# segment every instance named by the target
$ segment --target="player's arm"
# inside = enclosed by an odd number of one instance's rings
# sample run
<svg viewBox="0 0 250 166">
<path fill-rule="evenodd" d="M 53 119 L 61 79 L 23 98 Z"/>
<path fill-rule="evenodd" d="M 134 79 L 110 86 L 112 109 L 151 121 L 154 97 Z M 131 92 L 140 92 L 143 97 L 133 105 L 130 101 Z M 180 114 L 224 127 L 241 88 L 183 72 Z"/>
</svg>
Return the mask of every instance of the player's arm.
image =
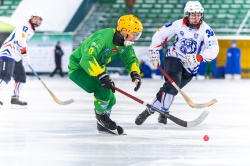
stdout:
<svg viewBox="0 0 250 166">
<path fill-rule="evenodd" d="M 109 75 L 105 72 L 105 68 L 103 68 L 99 65 L 98 60 L 99 55 L 100 57 L 100 53 L 105 44 L 103 39 L 96 39 L 96 40 L 92 40 L 92 41 L 89 46 L 85 47 L 82 47 L 83 50 L 81 50 L 82 52 L 82 56 L 80 60 L 80 66 L 91 76 L 97 77 L 99 79 L 101 86 L 105 88 L 110 89 L 114 92 L 115 92 L 114 85 L 115 85 L 113 81 L 111 79 Z"/>
<path fill-rule="evenodd" d="M 134 51 L 133 46 L 129 46 L 125 48 L 127 49 L 126 50 L 124 54 L 122 54 L 121 59 L 124 61 L 126 70 L 130 75 L 132 82 L 136 83 L 135 84 L 134 92 L 135 91 L 136 91 L 140 88 L 141 84 L 140 72 L 139 61 Z"/>
<path fill-rule="evenodd" d="M 160 64 L 160 57 L 159 50 L 162 49 L 162 45 L 170 39 L 175 35 L 175 27 L 177 23 L 175 22 L 173 22 L 165 25 L 156 31 L 157 32 L 153 35 L 151 44 L 150 45 L 149 51 L 150 57 L 150 61 L 153 65 L 153 66 L 157 67 L 158 64 Z"/>
<path fill-rule="evenodd" d="M 95 41 L 93 40 L 88 46 L 82 47 L 81 53 L 82 51 L 82 56 L 80 60 L 80 66 L 91 76 L 97 76 L 102 73 L 103 73 L 105 69 L 104 69 L 99 65 L 98 61 L 98 57 L 101 51 L 103 46 L 104 46 L 104 41 L 100 39 L 96 39 Z"/>
<path fill-rule="evenodd" d="M 17 48 L 18 50 L 21 54 L 26 54 L 27 52 L 26 53 L 27 47 L 27 43 L 28 33 L 30 30 L 28 26 L 26 25 L 25 25 L 18 27 L 16 30 L 15 37 L 15 41 L 17 46 L 16 50 Z"/>
<path fill-rule="evenodd" d="M 204 44 L 200 53 L 201 57 L 202 57 L 202 61 L 206 62 L 207 61 L 211 61 L 216 58 L 219 52 L 219 46 L 217 38 L 213 31 L 209 26 L 207 29 L 204 29 Z"/>
<path fill-rule="evenodd" d="M 155 33 L 152 38 L 151 44 L 150 45 L 150 49 L 152 50 L 161 49 L 163 44 L 164 43 L 168 41 L 170 39 L 175 35 L 175 29 L 174 27 L 176 26 L 176 22 L 172 22 L 174 23 L 170 23 L 163 26 L 155 32 Z"/>
<path fill-rule="evenodd" d="M 27 45 L 28 31 L 30 30 L 28 26 L 24 25 L 17 28 L 15 35 L 16 48 L 20 53 L 22 56 L 22 62 L 24 66 L 30 65 L 29 64 L 30 62 L 29 57 L 27 53 Z"/>
</svg>

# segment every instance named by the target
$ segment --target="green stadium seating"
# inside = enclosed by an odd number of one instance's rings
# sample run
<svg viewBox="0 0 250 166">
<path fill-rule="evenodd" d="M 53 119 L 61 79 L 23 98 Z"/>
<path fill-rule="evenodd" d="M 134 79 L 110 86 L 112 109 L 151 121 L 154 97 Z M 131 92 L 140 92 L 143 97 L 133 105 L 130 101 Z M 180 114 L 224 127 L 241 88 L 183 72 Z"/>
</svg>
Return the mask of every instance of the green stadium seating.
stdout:
<svg viewBox="0 0 250 166">
<path fill-rule="evenodd" d="M 3 6 L 2 4 L 0 7 L 0 16 L 3 16 L 10 17 L 15 10 L 17 6 L 18 6 L 21 1 L 22 0 L 4 0 Z"/>
<path fill-rule="evenodd" d="M 142 45 L 149 46 L 152 36 L 156 30 L 165 24 L 179 19 L 183 18 L 183 0 L 136 0 L 136 4 L 134 6 L 134 14 L 139 17 L 143 24 L 144 29 L 141 38 L 134 45 Z M 209 24 L 214 31 L 217 36 L 226 35 L 234 35 L 237 31 L 248 12 L 250 8 L 250 0 L 199 0 L 205 9 L 204 18 L 205 22 Z M 117 19 L 122 15 L 126 14 L 126 9 L 125 5 L 124 0 L 112 0 L 112 3 L 106 1 L 109 0 L 97 0 L 97 5 L 99 7 L 103 14 L 99 14 L 100 17 L 96 18 L 96 25 L 91 29 L 94 31 L 103 28 L 112 27 L 116 27 L 117 23 Z M 240 35 L 250 35 L 250 20 L 248 19 L 241 32 L 240 31 Z M 102 5 L 106 5 L 106 7 L 101 7 Z"/>
</svg>

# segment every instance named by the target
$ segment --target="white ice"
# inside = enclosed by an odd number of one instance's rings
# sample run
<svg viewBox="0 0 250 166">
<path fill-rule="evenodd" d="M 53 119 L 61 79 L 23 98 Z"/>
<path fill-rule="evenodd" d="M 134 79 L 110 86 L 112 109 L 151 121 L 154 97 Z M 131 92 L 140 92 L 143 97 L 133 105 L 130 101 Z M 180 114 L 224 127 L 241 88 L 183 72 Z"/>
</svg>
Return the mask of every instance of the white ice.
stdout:
<svg viewBox="0 0 250 166">
<path fill-rule="evenodd" d="M 54 94 L 61 100 L 75 99 L 74 103 L 64 106 L 56 104 L 39 80 L 34 77 L 29 76 L 21 92 L 24 100 L 28 101 L 28 109 L 10 109 L 10 98 L 14 84 L 12 80 L 0 93 L 0 100 L 5 104 L 0 110 L 0 166 L 156 166 L 160 165 L 177 166 L 187 165 L 206 166 L 238 166 L 249 165 L 250 161 L 250 96 L 250 80 L 231 81 L 227 80 L 192 80 L 183 90 L 195 103 L 203 103 L 216 98 L 219 103 L 204 109 L 194 109 L 188 106 L 180 94 L 177 95 L 171 109 L 171 114 L 181 119 L 190 121 L 198 117 L 203 110 L 209 110 L 210 114 L 200 125 L 190 128 L 181 127 L 169 120 L 167 126 L 161 126 L 157 123 L 158 113 L 153 114 L 142 126 L 135 125 L 134 121 L 137 115 L 144 110 L 145 106 L 121 94 L 116 92 L 117 103 L 114 107 L 111 118 L 124 128 L 127 135 L 118 136 L 98 133 L 96 126 L 96 121 L 93 109 L 93 95 L 85 92 L 67 78 L 42 76 L 41 78 Z M 153 100 L 157 91 L 163 83 L 163 79 L 143 79 L 141 89 L 137 92 L 133 91 L 134 86 L 129 78 L 114 78 L 116 86 L 139 98 L 148 103 Z M 211 138 L 207 142 L 202 139 L 206 134 Z"/>
</svg>

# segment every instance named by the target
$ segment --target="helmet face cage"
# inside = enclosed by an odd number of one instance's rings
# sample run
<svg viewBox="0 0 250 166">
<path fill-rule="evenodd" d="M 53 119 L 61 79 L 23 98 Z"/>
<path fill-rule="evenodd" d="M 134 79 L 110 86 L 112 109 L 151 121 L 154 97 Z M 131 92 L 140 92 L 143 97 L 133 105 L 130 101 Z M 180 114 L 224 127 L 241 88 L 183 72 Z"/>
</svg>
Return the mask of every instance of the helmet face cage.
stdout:
<svg viewBox="0 0 250 166">
<path fill-rule="evenodd" d="M 127 34 L 131 34 L 132 32 L 141 33 L 143 29 L 143 27 L 141 21 L 135 16 L 131 14 L 127 15 L 125 15 L 121 16 L 117 23 L 118 25 L 117 24 L 117 29 L 118 31 L 122 31 L 124 29 L 126 30 Z"/>
<path fill-rule="evenodd" d="M 184 9 L 184 17 L 188 18 L 191 12 L 192 13 L 200 13 L 201 15 L 201 20 L 203 20 L 204 16 L 204 10 L 202 6 L 199 1 L 188 1 L 186 4 L 185 8 Z"/>
</svg>

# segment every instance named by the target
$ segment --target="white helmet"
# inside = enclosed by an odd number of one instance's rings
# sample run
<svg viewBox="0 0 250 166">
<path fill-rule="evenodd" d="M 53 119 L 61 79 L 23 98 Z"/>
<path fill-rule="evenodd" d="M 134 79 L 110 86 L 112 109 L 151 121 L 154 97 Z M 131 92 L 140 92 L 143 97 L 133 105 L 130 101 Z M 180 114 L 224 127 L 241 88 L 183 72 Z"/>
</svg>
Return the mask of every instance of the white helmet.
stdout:
<svg viewBox="0 0 250 166">
<path fill-rule="evenodd" d="M 32 12 L 30 19 L 30 20 L 34 17 L 39 17 L 41 20 L 40 24 L 36 25 L 38 24 L 35 24 L 33 25 L 37 27 L 41 25 L 43 18 L 42 13 L 38 11 L 33 11 L 35 12 Z"/>
<path fill-rule="evenodd" d="M 204 9 L 200 3 L 199 1 L 188 1 L 186 4 L 185 8 L 184 9 L 184 17 L 188 17 L 190 13 L 201 13 L 201 17 L 203 18 L 204 14 Z"/>
<path fill-rule="evenodd" d="M 42 13 L 38 11 L 34 11 L 31 15 L 31 18 L 36 17 L 40 17 L 41 21 L 43 19 L 42 14 Z"/>
</svg>

